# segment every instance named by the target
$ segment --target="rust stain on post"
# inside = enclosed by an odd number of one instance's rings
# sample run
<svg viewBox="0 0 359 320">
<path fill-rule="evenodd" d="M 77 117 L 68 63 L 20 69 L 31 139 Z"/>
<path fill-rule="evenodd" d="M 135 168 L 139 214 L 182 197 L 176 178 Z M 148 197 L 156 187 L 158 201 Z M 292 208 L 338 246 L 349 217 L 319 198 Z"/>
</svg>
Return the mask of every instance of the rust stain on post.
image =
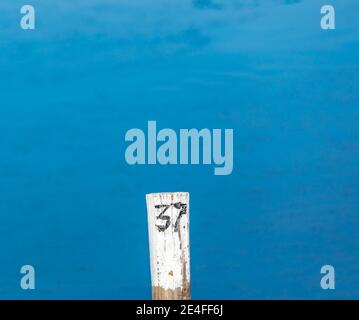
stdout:
<svg viewBox="0 0 359 320">
<path fill-rule="evenodd" d="M 187 283 L 184 288 L 169 289 L 165 289 L 157 286 L 153 287 L 152 288 L 152 299 L 155 300 L 190 300 L 190 285 L 191 284 Z"/>
</svg>

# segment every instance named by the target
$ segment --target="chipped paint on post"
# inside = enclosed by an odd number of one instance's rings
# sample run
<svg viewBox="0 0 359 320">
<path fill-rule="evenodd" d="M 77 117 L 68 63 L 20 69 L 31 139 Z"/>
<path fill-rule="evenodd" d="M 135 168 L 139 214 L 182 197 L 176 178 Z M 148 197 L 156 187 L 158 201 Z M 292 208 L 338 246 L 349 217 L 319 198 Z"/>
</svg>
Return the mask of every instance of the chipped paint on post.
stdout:
<svg viewBox="0 0 359 320">
<path fill-rule="evenodd" d="M 163 300 L 170 299 L 177 300 L 190 299 L 190 269 L 189 246 L 189 193 L 181 192 L 176 193 L 164 193 L 150 194 L 146 195 L 150 251 L 151 276 L 152 284 L 152 297 L 156 300 Z"/>
</svg>

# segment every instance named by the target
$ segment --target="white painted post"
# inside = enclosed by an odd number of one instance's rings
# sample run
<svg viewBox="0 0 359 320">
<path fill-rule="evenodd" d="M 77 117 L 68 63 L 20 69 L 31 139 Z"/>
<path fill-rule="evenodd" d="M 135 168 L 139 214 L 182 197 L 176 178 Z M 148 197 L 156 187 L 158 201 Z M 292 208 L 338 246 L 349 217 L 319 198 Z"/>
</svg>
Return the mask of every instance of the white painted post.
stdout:
<svg viewBox="0 0 359 320">
<path fill-rule="evenodd" d="M 181 192 L 176 193 L 167 193 L 147 194 L 146 196 L 148 219 L 148 223 L 150 250 L 151 277 L 152 285 L 152 298 L 155 300 L 185 300 L 190 299 L 190 269 L 189 246 L 189 193 Z"/>
</svg>

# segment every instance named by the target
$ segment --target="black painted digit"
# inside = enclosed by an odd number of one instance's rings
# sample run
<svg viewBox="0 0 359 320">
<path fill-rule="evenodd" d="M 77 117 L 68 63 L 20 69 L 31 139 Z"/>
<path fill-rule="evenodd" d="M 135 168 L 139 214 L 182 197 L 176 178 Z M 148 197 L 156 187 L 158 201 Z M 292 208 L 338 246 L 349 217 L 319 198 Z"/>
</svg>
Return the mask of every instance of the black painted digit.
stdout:
<svg viewBox="0 0 359 320">
<path fill-rule="evenodd" d="M 180 209 L 180 212 L 176 220 L 174 227 L 174 231 L 177 232 L 178 232 L 180 219 L 182 215 L 187 214 L 187 205 L 185 204 L 180 203 L 176 203 L 175 205 L 174 203 L 175 208 Z"/>
<path fill-rule="evenodd" d="M 160 232 L 164 232 L 170 225 L 170 217 L 168 215 L 164 215 L 164 214 L 168 209 L 171 206 L 169 205 L 156 205 L 155 207 L 156 209 L 163 208 L 165 209 L 157 216 L 157 220 L 158 219 L 166 221 L 166 222 L 165 226 L 161 226 L 157 225 L 156 226 Z"/>
</svg>

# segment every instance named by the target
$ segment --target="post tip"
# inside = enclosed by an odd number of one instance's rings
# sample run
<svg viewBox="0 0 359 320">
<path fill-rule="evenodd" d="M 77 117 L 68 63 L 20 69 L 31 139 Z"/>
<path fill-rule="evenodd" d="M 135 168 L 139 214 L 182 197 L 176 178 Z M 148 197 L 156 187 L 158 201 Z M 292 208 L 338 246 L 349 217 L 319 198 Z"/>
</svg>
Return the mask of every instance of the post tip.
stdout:
<svg viewBox="0 0 359 320">
<path fill-rule="evenodd" d="M 160 197 L 165 196 L 172 196 L 176 197 L 180 196 L 181 197 L 189 197 L 189 192 L 161 192 L 157 193 L 150 193 L 146 194 L 146 198 Z"/>
</svg>

